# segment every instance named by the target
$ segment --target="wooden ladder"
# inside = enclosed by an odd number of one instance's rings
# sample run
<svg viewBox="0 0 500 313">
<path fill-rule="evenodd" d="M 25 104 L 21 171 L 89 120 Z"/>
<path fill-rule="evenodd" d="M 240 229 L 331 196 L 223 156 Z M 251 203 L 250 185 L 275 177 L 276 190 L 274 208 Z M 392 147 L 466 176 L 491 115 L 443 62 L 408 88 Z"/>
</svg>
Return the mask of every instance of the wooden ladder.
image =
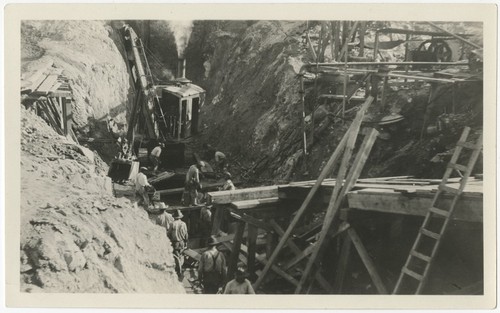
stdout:
<svg viewBox="0 0 500 313">
<path fill-rule="evenodd" d="M 393 294 L 420 294 L 427 280 L 430 268 L 440 245 L 441 241 L 453 214 L 457 202 L 465 187 L 482 148 L 482 133 L 475 143 L 466 142 L 470 131 L 469 127 L 466 126 L 457 144 L 454 152 L 435 195 L 407 259 L 402 269 L 399 277 L 394 289 Z M 447 186 L 447 182 L 454 170 L 464 173 L 458 189 Z M 457 164 L 460 154 L 464 148 L 472 151 L 467 165 L 463 165 Z M 452 202 L 447 205 L 441 204 L 441 199 L 443 194 L 453 194 Z"/>
</svg>

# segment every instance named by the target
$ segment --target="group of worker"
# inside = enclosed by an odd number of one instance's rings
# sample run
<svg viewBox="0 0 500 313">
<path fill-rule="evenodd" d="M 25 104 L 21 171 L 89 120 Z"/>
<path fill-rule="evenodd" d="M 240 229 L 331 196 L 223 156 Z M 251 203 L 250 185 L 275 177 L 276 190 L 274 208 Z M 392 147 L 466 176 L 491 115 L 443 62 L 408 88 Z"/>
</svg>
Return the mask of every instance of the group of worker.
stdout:
<svg viewBox="0 0 500 313">
<path fill-rule="evenodd" d="M 198 268 L 198 278 L 203 286 L 203 293 L 208 294 L 222 293 L 227 294 L 251 294 L 255 293 L 248 279 L 248 274 L 244 264 L 238 264 L 234 278 L 228 282 L 227 277 L 226 259 L 223 253 L 216 248 L 220 244 L 215 237 L 211 236 L 212 216 L 211 207 L 203 206 L 200 211 L 199 226 L 200 238 L 200 245 L 209 247 L 202 253 Z M 184 250 L 187 249 L 188 239 L 188 229 L 186 224 L 182 219 L 183 215 L 181 211 L 176 209 L 173 214 L 167 213 L 165 203 L 159 203 L 164 205 L 160 208 L 162 214 L 150 214 L 150 219 L 155 223 L 165 228 L 172 245 L 176 271 L 180 281 L 183 279 Z M 202 188 L 200 178 L 202 168 L 206 165 L 202 160 L 189 167 L 185 179 L 185 190 L 183 194 L 183 204 L 200 205 L 201 201 L 200 192 Z M 136 177 L 135 184 L 136 195 L 138 199 L 138 204 L 143 206 L 149 210 L 151 202 L 149 194 L 154 193 L 154 188 L 149 184 L 146 174 L 149 168 L 141 167 Z M 159 158 L 165 145 L 161 143 L 151 151 L 150 161 L 154 166 L 153 170 L 157 170 L 160 163 Z M 218 190 L 235 190 L 231 174 L 224 170 L 224 185 Z M 225 157 L 215 151 L 214 155 L 218 169 L 225 169 Z M 211 147 L 203 146 L 207 149 Z"/>
<path fill-rule="evenodd" d="M 208 247 L 202 254 L 198 266 L 198 278 L 203 286 L 203 294 L 215 294 L 219 293 L 228 294 L 255 294 L 254 290 L 248 278 L 248 274 L 246 267 L 243 263 L 239 263 L 235 272 L 233 279 L 226 283 L 227 270 L 225 257 L 223 253 L 216 248 L 220 244 L 216 237 L 210 237 L 208 243 Z"/>
</svg>

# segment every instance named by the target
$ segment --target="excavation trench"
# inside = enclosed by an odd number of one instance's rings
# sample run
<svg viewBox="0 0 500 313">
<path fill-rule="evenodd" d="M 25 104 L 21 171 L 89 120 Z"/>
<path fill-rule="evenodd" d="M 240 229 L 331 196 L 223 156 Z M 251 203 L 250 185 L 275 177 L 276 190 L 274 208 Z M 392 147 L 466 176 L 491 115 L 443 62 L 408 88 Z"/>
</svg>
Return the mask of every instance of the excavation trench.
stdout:
<svg viewBox="0 0 500 313">
<path fill-rule="evenodd" d="M 27 81 L 44 65 L 51 73 L 61 68 L 72 91 L 73 131 L 81 146 L 64 138 L 48 125 L 51 113 L 34 114 L 53 104 L 50 99 L 24 98 L 22 116 L 22 206 L 21 275 L 23 291 L 200 293 L 196 278 L 197 258 L 205 247 L 206 236 L 201 236 L 200 209 L 207 205 L 212 213 L 211 234 L 226 240 L 219 246 L 233 271 L 237 262 L 246 262 L 252 284 L 256 282 L 310 190 L 366 100 L 375 94 L 376 101 L 368 107 L 353 145 L 353 158 L 347 164 L 355 166 L 354 158 L 373 129 L 379 132 L 354 187 L 339 203 L 336 216 L 311 273 L 312 281 L 306 293 L 375 294 L 392 291 L 423 221 L 425 213 L 465 125 L 472 128 L 469 140 L 475 141 L 482 133 L 482 79 L 460 66 L 415 67 L 385 85 L 383 74 L 392 70 L 381 65 L 353 70 L 332 69 L 327 61 L 320 67 L 312 58 L 301 21 L 194 21 L 183 57 L 187 60 L 184 70 L 188 83 L 177 77 L 178 55 L 175 30 L 163 21 L 89 22 L 29 22 L 23 24 L 23 70 Z M 471 177 L 471 182 L 481 188 L 481 196 L 471 191 L 459 206 L 457 218 L 452 220 L 434 263 L 424 294 L 469 293 L 472 287 L 483 283 L 482 179 Z M 257 292 L 268 294 L 294 294 L 316 242 L 335 183 L 339 168 L 330 172 L 295 229 L 291 230 L 293 240 L 279 253 Z M 182 212 L 189 231 L 188 249 L 185 254 L 184 279 L 178 282 L 171 243 L 164 228 L 156 225 L 163 213 L 154 208 L 149 213 L 136 203 L 134 174 L 143 166 L 157 194 L 152 204 L 166 203 L 166 213 Z M 195 113 L 193 95 L 181 95 L 188 105 L 184 109 L 195 128 L 175 128 L 176 119 L 163 122 L 176 138 L 168 138 L 159 173 L 153 171 L 149 156 L 160 138 L 148 138 L 147 132 L 155 132 L 146 115 L 171 100 L 168 90 L 187 88 L 199 92 L 200 114 Z M 202 169 L 200 206 L 187 206 L 182 200 L 187 169 L 201 159 L 214 166 Z M 177 78 L 177 82 L 158 89 L 149 112 L 147 107 L 136 107 L 147 84 L 140 83 L 132 73 L 138 58 L 150 67 L 145 72 L 155 87 Z M 116 156 L 122 147 L 116 141 L 128 136 L 137 158 L 117 166 Z M 208 144 L 227 155 L 226 169 L 219 170 L 202 145 Z M 143 47 L 131 59 L 124 22 L 141 38 L 133 47 Z M 237 188 L 235 195 L 219 189 L 224 185 L 224 171 L 229 171 Z M 382 53 L 386 59 L 395 63 L 402 61 L 402 46 Z M 325 23 L 312 23 L 306 32 L 320 36 Z M 482 173 L 482 161 L 480 157 L 472 173 Z M 335 52 L 325 45 L 323 59 Z M 468 80 L 446 84 L 450 79 Z M 175 113 L 161 110 L 161 116 Z M 351 99 L 343 102 L 343 93 Z M 462 209 L 470 204 L 470 213 Z M 90 43 L 81 50 L 82 42 Z"/>
</svg>

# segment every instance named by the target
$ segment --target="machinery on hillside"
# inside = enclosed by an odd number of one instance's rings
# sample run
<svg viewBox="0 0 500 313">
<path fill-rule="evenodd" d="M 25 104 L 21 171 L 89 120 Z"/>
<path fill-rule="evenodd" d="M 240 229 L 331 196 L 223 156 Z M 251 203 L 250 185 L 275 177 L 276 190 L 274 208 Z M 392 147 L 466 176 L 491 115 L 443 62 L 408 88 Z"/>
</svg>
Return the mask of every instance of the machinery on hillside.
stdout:
<svg viewBox="0 0 500 313">
<path fill-rule="evenodd" d="M 161 157 L 167 163 L 173 166 L 180 166 L 184 161 L 184 140 L 198 133 L 200 123 L 199 114 L 205 98 L 205 91 L 185 77 L 185 71 L 186 63 L 185 59 L 179 59 L 178 65 L 177 78 L 165 84 L 156 84 L 151 71 L 142 41 L 131 26 L 125 24 L 122 29 L 130 73 L 134 82 L 135 96 L 129 120 L 127 137 L 137 156 L 143 155 L 141 148 L 147 148 L 148 152 L 161 140 L 167 145 L 167 153 Z"/>
<path fill-rule="evenodd" d="M 185 140 L 198 133 L 200 123 L 199 114 L 205 98 L 205 91 L 185 77 L 185 70 L 186 64 L 185 59 L 180 59 L 178 65 L 177 78 L 164 84 L 160 84 L 155 81 L 150 68 L 144 45 L 131 26 L 125 24 L 122 29 L 128 69 L 133 82 L 134 97 L 129 116 L 127 138 L 133 155 L 137 156 L 139 162 L 119 158 L 112 161 L 108 175 L 115 181 L 122 181 L 134 178 L 138 171 L 140 162 L 148 164 L 147 157 L 151 151 L 159 142 L 163 142 L 166 147 L 160 157 L 160 161 L 172 168 L 184 166 L 185 155 Z"/>
</svg>

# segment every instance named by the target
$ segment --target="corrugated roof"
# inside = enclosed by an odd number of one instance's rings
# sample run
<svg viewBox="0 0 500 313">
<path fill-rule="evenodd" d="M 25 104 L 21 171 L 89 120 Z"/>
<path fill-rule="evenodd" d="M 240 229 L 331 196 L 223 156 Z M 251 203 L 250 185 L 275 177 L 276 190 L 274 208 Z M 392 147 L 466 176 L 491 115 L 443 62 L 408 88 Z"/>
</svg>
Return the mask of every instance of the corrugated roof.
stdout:
<svg viewBox="0 0 500 313">
<path fill-rule="evenodd" d="M 203 93 L 205 92 L 205 90 L 198 86 L 193 84 L 186 84 L 184 85 L 173 85 L 164 87 L 163 89 L 178 96 L 183 98 Z"/>
</svg>

